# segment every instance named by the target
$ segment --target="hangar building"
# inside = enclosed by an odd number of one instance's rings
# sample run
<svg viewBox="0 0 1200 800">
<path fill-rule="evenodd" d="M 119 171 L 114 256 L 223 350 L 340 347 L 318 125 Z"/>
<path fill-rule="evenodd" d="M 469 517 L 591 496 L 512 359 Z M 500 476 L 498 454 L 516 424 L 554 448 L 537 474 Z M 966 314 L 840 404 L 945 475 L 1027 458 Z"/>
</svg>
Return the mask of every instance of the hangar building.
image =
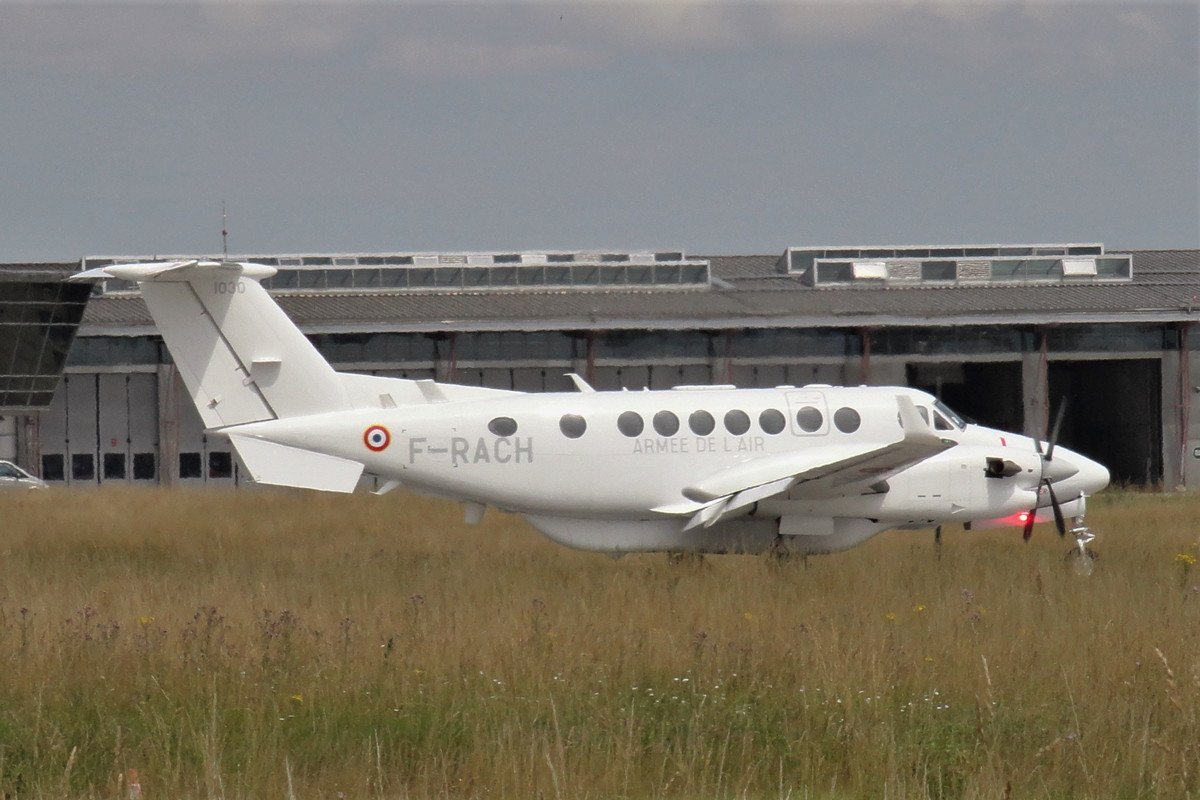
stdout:
<svg viewBox="0 0 1200 800">
<path fill-rule="evenodd" d="M 622 252 L 384 253 L 235 256 L 279 267 L 265 285 L 337 369 L 533 391 L 571 390 L 565 373 L 576 372 L 600 389 L 668 388 L 677 385 L 905 384 L 929 389 L 966 416 L 1006 429 L 1043 433 L 1053 407 L 1070 400 L 1061 442 L 1108 465 L 1116 482 L 1200 489 L 1200 412 L 1200 375 L 1193 324 L 1200 318 L 1200 250 L 1111 251 L 1096 243 L 1014 245 L 792 247 L 773 255 L 696 256 L 680 250 Z M 152 258 L 122 255 L 67 263 L 0 265 L 0 458 L 12 458 L 49 481 L 64 485 L 106 484 L 235 485 L 244 479 L 225 439 L 206 435 L 134 284 L 112 279 L 89 286 L 61 281 L 79 269 Z"/>
</svg>

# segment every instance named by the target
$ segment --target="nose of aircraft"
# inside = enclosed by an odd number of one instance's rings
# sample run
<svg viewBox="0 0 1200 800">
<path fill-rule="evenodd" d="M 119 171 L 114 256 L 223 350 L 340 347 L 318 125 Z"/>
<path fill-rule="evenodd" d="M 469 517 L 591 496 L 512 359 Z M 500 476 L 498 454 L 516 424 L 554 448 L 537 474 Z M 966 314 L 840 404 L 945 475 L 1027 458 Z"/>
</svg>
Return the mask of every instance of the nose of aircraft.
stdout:
<svg viewBox="0 0 1200 800">
<path fill-rule="evenodd" d="M 1084 493 L 1093 494 L 1105 488 L 1110 483 L 1110 473 L 1104 465 L 1085 457 L 1080 457 L 1081 465 L 1077 478 L 1082 485 Z"/>
<path fill-rule="evenodd" d="M 1091 495 L 1105 488 L 1110 480 L 1110 474 L 1105 466 L 1082 455 L 1061 447 L 1054 455 L 1053 460 L 1045 465 L 1044 477 L 1050 479 L 1060 494 L 1074 495 L 1078 492 Z M 1068 491 L 1062 493 L 1060 486 Z"/>
</svg>

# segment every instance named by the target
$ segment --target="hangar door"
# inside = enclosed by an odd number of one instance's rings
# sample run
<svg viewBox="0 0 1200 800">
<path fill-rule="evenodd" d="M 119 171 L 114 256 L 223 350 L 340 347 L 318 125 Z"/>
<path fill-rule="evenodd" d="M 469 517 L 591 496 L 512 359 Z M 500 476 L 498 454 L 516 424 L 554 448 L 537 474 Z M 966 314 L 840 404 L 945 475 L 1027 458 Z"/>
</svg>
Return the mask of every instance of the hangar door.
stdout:
<svg viewBox="0 0 1200 800">
<path fill-rule="evenodd" d="M 158 481 L 158 438 L 157 383 L 155 374 L 70 373 L 64 376 L 49 409 L 43 414 L 40 435 L 42 446 L 42 478 L 71 485 L 114 483 L 152 484 Z"/>
<path fill-rule="evenodd" d="M 1063 397 L 1069 398 L 1060 440 L 1065 445 L 1107 466 L 1115 483 L 1146 485 L 1159 483 L 1163 476 L 1161 398 L 1161 361 L 1156 359 L 1122 359 L 1090 361 L 1051 361 L 1048 368 L 1051 408 L 1056 410 Z"/>
<path fill-rule="evenodd" d="M 186 390 L 177 391 L 177 412 L 179 421 L 178 442 L 178 484 L 184 486 L 201 486 L 216 487 L 237 485 L 240 480 L 240 471 L 227 437 L 207 435 L 202 420 Z"/>
</svg>

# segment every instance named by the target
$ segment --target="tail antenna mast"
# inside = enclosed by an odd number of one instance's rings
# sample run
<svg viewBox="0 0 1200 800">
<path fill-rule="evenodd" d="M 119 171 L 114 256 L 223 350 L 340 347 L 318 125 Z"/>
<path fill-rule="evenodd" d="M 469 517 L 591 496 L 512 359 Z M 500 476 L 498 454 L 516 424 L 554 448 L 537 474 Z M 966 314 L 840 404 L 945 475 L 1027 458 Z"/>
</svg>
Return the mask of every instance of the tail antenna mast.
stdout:
<svg viewBox="0 0 1200 800">
<path fill-rule="evenodd" d="M 222 201 L 222 228 L 221 233 L 222 237 L 223 259 L 224 261 L 228 261 L 228 248 L 227 244 L 228 240 L 227 219 L 226 208 L 225 201 Z"/>
</svg>

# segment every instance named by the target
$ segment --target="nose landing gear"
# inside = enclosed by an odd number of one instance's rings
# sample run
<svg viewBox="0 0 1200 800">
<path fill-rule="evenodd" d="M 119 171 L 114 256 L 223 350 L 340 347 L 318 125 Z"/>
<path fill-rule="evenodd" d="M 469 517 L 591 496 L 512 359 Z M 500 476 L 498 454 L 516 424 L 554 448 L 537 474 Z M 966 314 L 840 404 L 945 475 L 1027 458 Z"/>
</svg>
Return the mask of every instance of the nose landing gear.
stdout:
<svg viewBox="0 0 1200 800">
<path fill-rule="evenodd" d="M 1069 531 L 1075 540 L 1075 546 L 1068 550 L 1065 557 L 1074 573 L 1083 576 L 1087 576 L 1093 573 L 1098 556 L 1088 545 L 1097 537 L 1085 523 L 1086 503 L 1086 497 L 1082 492 L 1079 497 L 1080 503 L 1080 513 L 1072 518 L 1073 526 Z"/>
</svg>

